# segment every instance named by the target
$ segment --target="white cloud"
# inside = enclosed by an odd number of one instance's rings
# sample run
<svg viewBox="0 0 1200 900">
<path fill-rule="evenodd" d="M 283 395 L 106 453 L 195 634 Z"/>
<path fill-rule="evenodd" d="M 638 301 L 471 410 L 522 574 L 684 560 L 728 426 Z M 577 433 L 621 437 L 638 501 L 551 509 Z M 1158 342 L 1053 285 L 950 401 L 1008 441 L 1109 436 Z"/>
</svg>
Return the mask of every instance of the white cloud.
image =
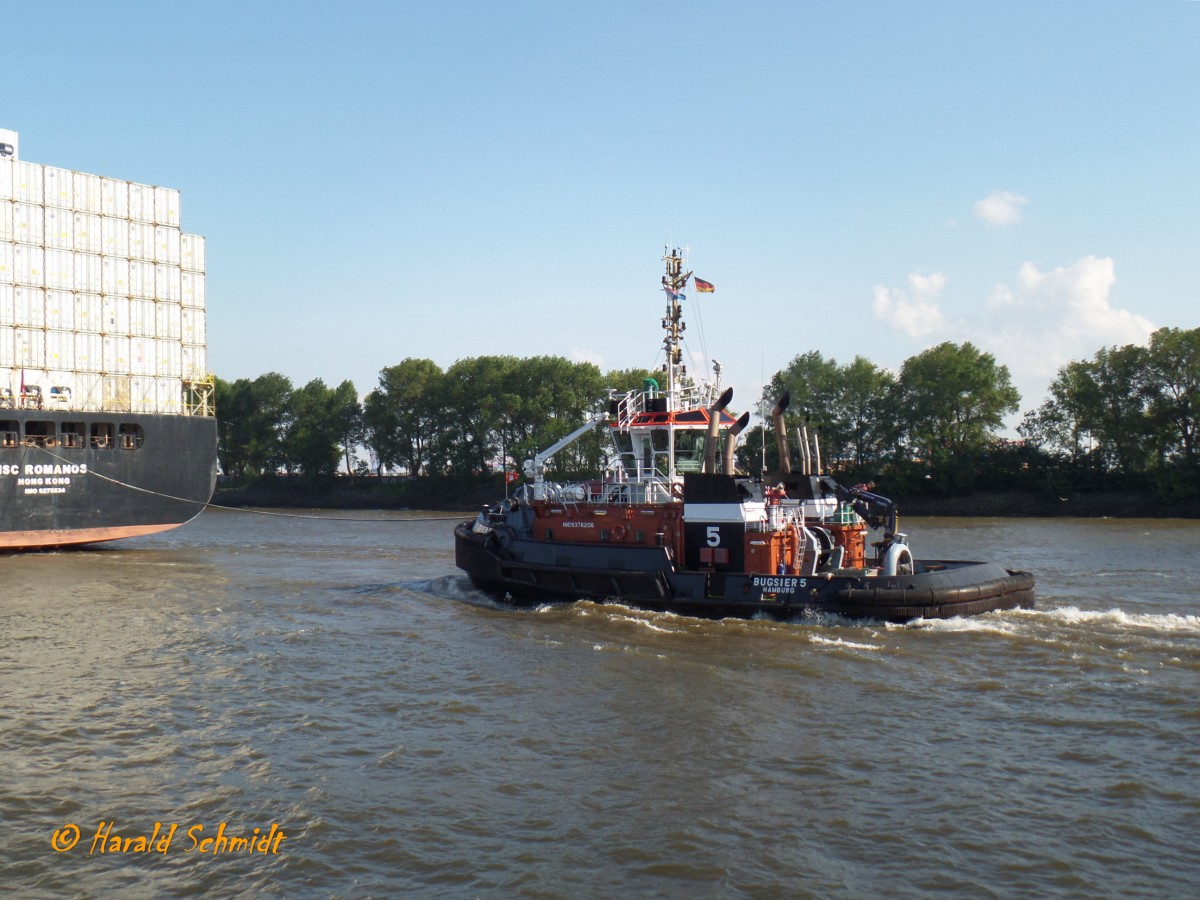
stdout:
<svg viewBox="0 0 1200 900">
<path fill-rule="evenodd" d="M 605 356 L 599 352 L 589 348 L 575 347 L 571 351 L 571 361 L 579 363 L 591 363 L 596 365 L 603 371 L 606 367 Z"/>
<path fill-rule="evenodd" d="M 1113 259 L 1088 256 L 1067 265 L 1043 271 L 1030 261 L 1021 265 L 1010 282 L 996 285 L 981 304 L 971 298 L 959 298 L 958 310 L 975 309 L 951 319 L 940 310 L 946 279 L 941 273 L 929 276 L 909 275 L 908 290 L 874 287 L 874 314 L 929 347 L 944 340 L 969 341 L 995 356 L 997 363 L 1008 367 L 1014 384 L 1022 394 L 1021 410 L 1033 409 L 1040 403 L 1058 370 L 1071 361 L 1089 360 L 1103 347 L 1146 343 L 1155 326 L 1145 317 L 1113 305 L 1112 292 L 1117 280 Z"/>
<path fill-rule="evenodd" d="M 1146 343 L 1155 326 L 1145 317 L 1112 305 L 1111 293 L 1116 281 L 1114 260 L 1087 256 L 1073 263 L 1043 272 L 1029 261 L 1020 266 L 1014 286 L 999 285 L 989 297 L 987 307 L 992 316 L 987 328 L 998 354 L 1001 345 L 1011 367 L 1019 364 L 1023 370 L 1050 380 L 1067 362 L 1092 358 L 1104 346 Z"/>
<path fill-rule="evenodd" d="M 990 225 L 1003 226 L 1016 224 L 1021 221 L 1021 209 L 1030 201 L 1026 197 L 1007 191 L 994 191 L 990 195 L 974 204 L 974 212 L 977 217 Z"/>
<path fill-rule="evenodd" d="M 1042 271 L 1030 261 L 1020 267 L 1012 285 L 997 285 L 987 300 L 985 320 L 979 322 L 977 344 L 995 355 L 998 362 L 1007 365 L 1022 396 L 1022 410 L 1038 407 L 1057 371 L 1070 362 L 1089 360 L 1103 347 L 1146 343 L 1155 326 L 1145 317 L 1113 305 L 1111 294 L 1117 281 L 1113 259 L 1087 256 L 1069 265 Z"/>
<path fill-rule="evenodd" d="M 944 330 L 947 324 L 937 301 L 946 284 L 945 274 L 937 273 L 927 276 L 913 273 L 908 276 L 909 290 L 888 288 L 877 285 L 874 289 L 873 311 L 875 316 L 914 338 L 922 337 Z"/>
</svg>

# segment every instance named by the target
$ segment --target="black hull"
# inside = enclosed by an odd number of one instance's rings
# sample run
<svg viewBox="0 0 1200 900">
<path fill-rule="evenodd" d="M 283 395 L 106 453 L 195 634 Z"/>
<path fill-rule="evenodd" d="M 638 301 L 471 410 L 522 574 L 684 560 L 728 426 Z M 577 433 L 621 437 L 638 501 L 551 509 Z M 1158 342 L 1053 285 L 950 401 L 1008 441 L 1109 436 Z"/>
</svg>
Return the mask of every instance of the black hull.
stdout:
<svg viewBox="0 0 1200 900">
<path fill-rule="evenodd" d="M 615 600 L 643 609 L 710 618 L 763 616 L 786 620 L 812 613 L 828 613 L 850 618 L 893 622 L 975 615 L 990 611 L 1033 606 L 1035 580 L 1030 573 L 1010 571 L 995 563 L 918 560 L 917 574 L 889 577 L 822 573 L 812 577 L 776 576 L 675 570 L 663 548 L 602 546 L 530 540 L 498 532 L 477 534 L 468 522 L 455 528 L 456 561 L 477 587 L 499 600 L 517 606 L 581 600 Z"/>
<path fill-rule="evenodd" d="M 211 498 L 216 482 L 216 422 L 212 417 L 149 414 L 0 409 L 0 420 L 19 425 L 16 442 L 0 448 L 0 551 L 63 546 L 147 535 L 180 526 L 197 515 Z M 109 423 L 115 428 L 128 427 L 129 439 L 100 442 L 91 438 L 92 423 Z M 44 426 L 51 421 L 57 427 L 49 439 L 28 436 L 30 422 Z M 82 423 L 82 440 L 68 440 L 66 423 Z"/>
</svg>

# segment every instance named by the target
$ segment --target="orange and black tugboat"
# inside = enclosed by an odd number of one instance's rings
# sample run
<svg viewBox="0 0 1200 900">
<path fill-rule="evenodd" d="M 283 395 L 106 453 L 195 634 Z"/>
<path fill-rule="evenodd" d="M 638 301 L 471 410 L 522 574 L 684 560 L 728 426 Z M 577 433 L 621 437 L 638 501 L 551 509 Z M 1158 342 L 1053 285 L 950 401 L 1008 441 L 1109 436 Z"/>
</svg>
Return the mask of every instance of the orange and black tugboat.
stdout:
<svg viewBox="0 0 1200 900">
<path fill-rule="evenodd" d="M 616 601 L 640 608 L 713 618 L 765 616 L 782 619 L 817 613 L 899 622 L 922 618 L 946 618 L 1033 605 L 1034 577 L 994 563 L 915 559 L 898 527 L 895 503 L 862 487 L 846 487 L 821 471 L 819 447 L 801 430 L 799 462 L 794 472 L 783 416 L 787 394 L 777 404 L 773 414 L 782 470 L 759 478 L 735 471 L 734 452 L 737 436 L 750 420 L 748 412 L 737 419 L 727 411 L 733 389 L 718 395 L 719 386 L 695 384 L 686 377 L 680 344 L 683 322 L 680 302 L 692 273 L 685 271 L 679 250 L 666 253 L 663 386 L 649 379 L 642 389 L 611 397 L 607 411 L 525 463 L 525 483 L 516 494 L 455 527 L 456 561 L 476 586 L 505 603 L 523 605 L 581 600 Z M 613 446 L 609 468 L 595 481 L 560 485 L 545 480 L 545 464 L 561 449 L 599 425 L 607 428 Z"/>
</svg>

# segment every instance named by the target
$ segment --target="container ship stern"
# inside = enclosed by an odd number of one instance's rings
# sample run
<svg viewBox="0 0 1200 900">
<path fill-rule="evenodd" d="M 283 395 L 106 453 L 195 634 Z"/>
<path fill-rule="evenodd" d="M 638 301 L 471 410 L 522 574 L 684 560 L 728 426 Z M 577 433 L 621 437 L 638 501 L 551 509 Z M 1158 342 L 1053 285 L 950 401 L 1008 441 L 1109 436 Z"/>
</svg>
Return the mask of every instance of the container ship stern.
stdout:
<svg viewBox="0 0 1200 900">
<path fill-rule="evenodd" d="M 206 371 L 205 241 L 181 230 L 179 191 L 21 160 L 16 132 L 0 130 L 0 551 L 58 547 L 146 535 L 183 525 L 204 509 L 215 489 L 217 470 L 214 380 Z"/>
</svg>

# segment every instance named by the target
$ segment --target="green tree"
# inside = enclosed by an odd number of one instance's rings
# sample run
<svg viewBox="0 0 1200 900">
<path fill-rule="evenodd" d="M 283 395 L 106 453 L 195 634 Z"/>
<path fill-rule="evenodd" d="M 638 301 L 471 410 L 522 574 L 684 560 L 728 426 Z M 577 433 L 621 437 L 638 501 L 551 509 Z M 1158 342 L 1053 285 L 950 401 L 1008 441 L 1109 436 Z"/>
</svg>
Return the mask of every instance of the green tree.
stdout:
<svg viewBox="0 0 1200 900">
<path fill-rule="evenodd" d="M 1183 467 L 1194 476 L 1198 469 L 1197 428 L 1200 411 L 1200 328 L 1188 330 L 1162 328 L 1152 334 L 1146 359 L 1147 369 L 1146 383 L 1150 415 L 1161 430 L 1163 453 L 1179 455 Z"/>
<path fill-rule="evenodd" d="M 787 368 L 777 373 L 763 393 L 762 408 L 771 409 L 786 390 L 792 398 L 785 419 L 790 434 L 795 435 L 803 421 L 819 442 L 824 464 L 836 465 L 851 464 L 859 468 L 879 462 L 894 432 L 888 407 L 895 385 L 894 376 L 860 356 L 847 366 L 841 366 L 833 359 L 825 359 L 819 351 L 812 351 L 794 358 Z M 774 437 L 769 437 L 768 444 L 769 467 L 778 465 Z M 762 435 L 748 435 L 757 447 L 762 439 Z"/>
<path fill-rule="evenodd" d="M 217 414 L 217 424 L 218 438 L 217 444 L 218 460 L 221 471 L 226 475 L 239 480 L 245 478 L 246 460 L 245 448 L 236 438 L 238 421 L 245 413 L 245 406 L 242 396 L 249 381 L 243 378 L 237 382 L 229 382 L 217 377 L 214 381 L 214 395 Z"/>
<path fill-rule="evenodd" d="M 1087 396 L 1084 386 L 1087 376 L 1086 365 L 1072 363 L 1061 368 L 1049 387 L 1048 397 L 1037 410 L 1027 412 L 1017 431 L 1025 440 L 1044 452 L 1065 457 L 1074 462 L 1080 462 L 1089 451 L 1090 437 L 1087 427 L 1089 412 L 1085 403 Z"/>
<path fill-rule="evenodd" d="M 290 404 L 292 384 L 285 376 L 273 372 L 261 375 L 253 380 L 243 378 L 231 383 L 218 379 L 216 393 L 218 408 L 218 456 L 223 472 L 238 479 L 251 478 L 274 472 L 287 464 L 282 439 L 291 419 Z"/>
<path fill-rule="evenodd" d="M 285 433 L 285 445 L 289 471 L 294 467 L 308 479 L 334 474 L 355 428 L 355 422 L 359 415 L 357 396 L 352 383 L 344 380 L 336 389 L 329 389 L 318 377 L 292 393 L 291 404 L 291 419 Z"/>
<path fill-rule="evenodd" d="M 429 471 L 431 463 L 430 454 L 443 420 L 440 401 L 443 391 L 444 372 L 432 360 L 408 358 L 397 365 L 385 368 L 380 373 L 379 386 L 367 396 L 364 402 L 364 440 L 375 456 L 380 469 L 401 466 L 411 475 L 421 475 Z"/>
<path fill-rule="evenodd" d="M 506 400 L 503 390 L 505 374 L 520 362 L 513 356 L 490 356 L 458 360 L 447 371 L 439 393 L 443 425 L 436 438 L 433 457 L 445 474 L 473 475 L 488 472 L 491 461 L 500 455 L 500 435 Z"/>
<path fill-rule="evenodd" d="M 964 460 L 983 449 L 1003 426 L 1004 416 L 1019 409 L 1019 394 L 1012 384 L 1007 366 L 997 365 L 993 355 L 980 351 L 968 342 L 961 345 L 945 342 L 905 361 L 896 384 L 894 408 L 897 412 L 900 429 L 910 448 L 917 454 L 940 466 L 953 466 L 953 459 Z"/>
<path fill-rule="evenodd" d="M 1130 345 L 1100 349 L 1091 360 L 1072 362 L 1061 368 L 1050 388 L 1050 396 L 1038 411 L 1027 415 L 1021 433 L 1050 450 L 1078 461 L 1087 455 L 1104 472 L 1136 476 L 1162 468 L 1176 456 L 1184 469 L 1195 471 L 1196 404 L 1200 381 L 1200 330 L 1161 329 L 1152 335 L 1149 347 Z"/>
</svg>

